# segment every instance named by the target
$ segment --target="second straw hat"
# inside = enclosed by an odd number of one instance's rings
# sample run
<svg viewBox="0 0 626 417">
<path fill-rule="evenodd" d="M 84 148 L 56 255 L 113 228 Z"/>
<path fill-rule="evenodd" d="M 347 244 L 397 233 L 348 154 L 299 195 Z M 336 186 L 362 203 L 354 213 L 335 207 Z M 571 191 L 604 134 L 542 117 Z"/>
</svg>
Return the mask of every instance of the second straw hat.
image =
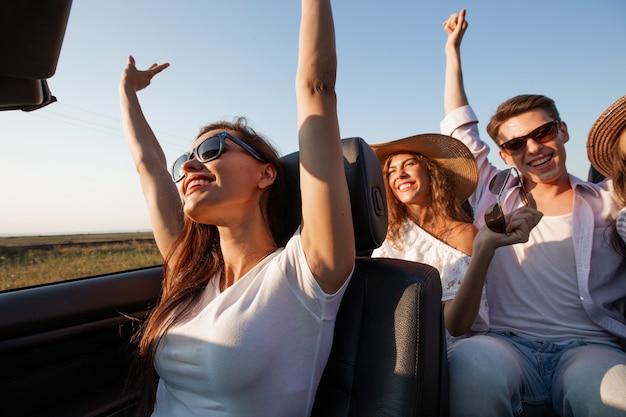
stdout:
<svg viewBox="0 0 626 417">
<path fill-rule="evenodd" d="M 588 135 L 587 146 L 587 152 L 589 160 L 595 169 L 607 178 L 611 178 L 615 175 L 612 164 L 615 142 L 620 134 L 626 127 L 626 94 L 616 101 L 603 112 L 595 122 Z"/>
</svg>

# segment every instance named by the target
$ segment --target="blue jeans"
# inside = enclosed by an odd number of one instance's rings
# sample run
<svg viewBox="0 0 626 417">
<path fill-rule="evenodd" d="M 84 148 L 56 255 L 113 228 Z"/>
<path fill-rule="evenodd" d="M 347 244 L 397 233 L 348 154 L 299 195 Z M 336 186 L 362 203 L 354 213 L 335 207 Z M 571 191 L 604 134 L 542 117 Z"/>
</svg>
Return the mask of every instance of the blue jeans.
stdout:
<svg viewBox="0 0 626 417">
<path fill-rule="evenodd" d="M 515 335 L 490 332 L 485 335 L 478 335 L 459 340 L 450 347 L 448 352 L 450 379 L 450 417 L 467 416 L 479 417 L 532 416 L 551 416 L 553 411 L 560 416 L 595 417 L 626 416 L 626 353 L 619 349 L 604 345 L 589 344 L 576 340 L 563 344 L 534 342 Z"/>
</svg>

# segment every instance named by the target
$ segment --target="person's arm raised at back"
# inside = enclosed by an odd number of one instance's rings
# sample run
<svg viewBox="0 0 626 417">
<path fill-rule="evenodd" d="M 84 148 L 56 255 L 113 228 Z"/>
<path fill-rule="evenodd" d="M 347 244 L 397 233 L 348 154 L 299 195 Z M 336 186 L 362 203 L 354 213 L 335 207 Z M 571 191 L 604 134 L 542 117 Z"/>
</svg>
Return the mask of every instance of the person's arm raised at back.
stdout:
<svg viewBox="0 0 626 417">
<path fill-rule="evenodd" d="M 349 194 L 346 181 L 337 115 L 337 103 L 335 87 L 337 64 L 334 29 L 330 0 L 302 0 L 302 13 L 300 31 L 298 65 L 296 79 L 296 90 L 298 113 L 298 128 L 300 155 L 300 175 L 302 199 L 302 242 L 307 261 L 321 288 L 327 293 L 334 293 L 342 286 L 353 268 L 355 256 L 355 246 Z"/>
<path fill-rule="evenodd" d="M 137 91 L 147 87 L 154 76 L 166 68 L 169 64 L 154 64 L 145 71 L 136 70 L 134 58 L 130 57 L 123 72 L 119 89 L 121 110 L 125 135 L 135 166 L 140 177 L 140 181 L 149 213 L 152 228 L 156 243 L 163 257 L 167 255 L 172 245 L 182 228 L 183 218 L 182 206 L 179 194 L 169 172 L 163 151 L 147 121 L 141 109 L 137 95 Z"/>
<path fill-rule="evenodd" d="M 446 62 L 444 92 L 444 110 L 446 115 L 457 108 L 468 105 L 468 100 L 464 88 L 460 54 L 460 50 L 462 39 L 468 24 L 465 20 L 465 9 L 463 9 L 457 14 L 452 14 L 443 24 L 444 30 L 448 33 L 448 37 L 445 47 Z"/>
</svg>

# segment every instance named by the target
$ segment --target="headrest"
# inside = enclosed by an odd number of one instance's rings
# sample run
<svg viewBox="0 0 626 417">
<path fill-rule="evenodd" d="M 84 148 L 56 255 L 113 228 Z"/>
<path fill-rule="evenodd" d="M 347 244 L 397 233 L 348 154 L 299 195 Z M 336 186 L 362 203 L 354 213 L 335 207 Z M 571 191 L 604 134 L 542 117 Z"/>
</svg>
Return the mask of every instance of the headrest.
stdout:
<svg viewBox="0 0 626 417">
<path fill-rule="evenodd" d="M 358 253 L 368 252 L 380 246 L 386 237 L 387 227 L 387 206 L 384 181 L 378 160 L 373 150 L 362 138 L 354 137 L 341 140 L 343 151 L 345 172 L 350 195 L 356 248 Z M 289 230 L 295 231 L 301 222 L 301 205 L 299 175 L 299 152 L 295 152 L 282 157 L 284 172 L 287 183 L 289 200 L 293 206 L 286 221 L 289 222 Z"/>
</svg>

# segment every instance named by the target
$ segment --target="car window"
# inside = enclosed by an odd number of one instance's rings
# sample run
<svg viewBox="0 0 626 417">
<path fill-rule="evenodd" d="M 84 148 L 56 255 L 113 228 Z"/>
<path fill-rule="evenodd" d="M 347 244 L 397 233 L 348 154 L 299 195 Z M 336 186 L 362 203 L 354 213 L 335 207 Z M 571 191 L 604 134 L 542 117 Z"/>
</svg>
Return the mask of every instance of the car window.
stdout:
<svg viewBox="0 0 626 417">
<path fill-rule="evenodd" d="M 163 259 L 156 247 L 131 161 L 120 157 L 125 145 L 115 96 L 117 88 L 114 84 L 88 90 L 80 78 L 70 72 L 60 56 L 63 42 L 69 58 L 81 53 L 87 62 L 91 58 L 85 55 L 85 45 L 92 41 L 89 29 L 97 15 L 79 3 L 76 25 L 70 18 L 73 0 L 60 0 L 46 5 L 34 1 L 10 2 L 2 5 L 3 23 L 0 29 L 2 59 L 0 66 L 0 122 L 2 129 L 0 144 L 2 187 L 0 205 L 0 291 L 11 290 L 153 266 L 162 265 Z M 100 92 L 110 90 L 111 101 L 101 106 Z M 98 70 L 91 73 L 92 80 L 99 76 Z M 120 73 L 123 65 L 121 61 L 116 72 Z M 130 192 L 128 186 L 135 188 L 136 193 Z"/>
<path fill-rule="evenodd" d="M 4 237 L 0 238 L 0 291 L 28 287 L 80 278 L 100 275 L 162 264 L 163 260 L 157 249 L 151 232 L 136 232 L 132 233 L 107 233 Z"/>
</svg>

